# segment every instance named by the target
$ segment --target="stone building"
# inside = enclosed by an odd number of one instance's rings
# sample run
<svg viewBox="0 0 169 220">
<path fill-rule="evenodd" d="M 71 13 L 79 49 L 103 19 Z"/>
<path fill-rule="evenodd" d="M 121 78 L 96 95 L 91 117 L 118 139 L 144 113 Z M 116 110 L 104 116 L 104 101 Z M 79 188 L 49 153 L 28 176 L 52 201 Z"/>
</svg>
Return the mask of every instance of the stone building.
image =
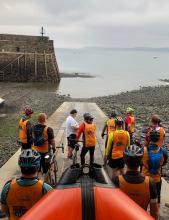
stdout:
<svg viewBox="0 0 169 220">
<path fill-rule="evenodd" d="M 59 73 L 59 69 L 57 63 L 53 44 L 53 40 L 50 40 L 49 37 L 35 36 L 18 35 L 0 34 L 0 81 L 11 81 L 20 82 L 18 81 L 25 82 L 23 81 L 41 82 L 45 81 L 58 82 L 60 79 Z"/>
</svg>

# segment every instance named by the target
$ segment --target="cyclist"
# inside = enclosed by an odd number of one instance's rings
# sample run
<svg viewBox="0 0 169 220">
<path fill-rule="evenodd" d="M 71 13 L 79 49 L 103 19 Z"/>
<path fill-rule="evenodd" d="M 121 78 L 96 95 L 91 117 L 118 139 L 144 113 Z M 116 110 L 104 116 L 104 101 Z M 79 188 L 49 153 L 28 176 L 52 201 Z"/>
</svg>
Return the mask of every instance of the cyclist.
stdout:
<svg viewBox="0 0 169 220">
<path fill-rule="evenodd" d="M 153 181 L 150 177 L 145 177 L 140 174 L 139 169 L 143 156 L 143 152 L 142 148 L 141 148 L 136 145 L 131 145 L 126 148 L 124 152 L 124 161 L 127 166 L 127 170 L 125 174 L 119 176 L 114 178 L 113 180 L 114 184 L 118 187 L 132 199 L 139 205 L 144 209 L 147 210 L 148 204 L 150 204 L 150 212 L 152 216 L 156 219 L 158 219 L 158 213 L 157 196 L 156 187 Z"/>
<path fill-rule="evenodd" d="M 88 151 L 89 151 L 90 155 L 90 166 L 94 161 L 94 154 L 96 142 L 96 135 L 95 137 L 96 126 L 93 122 L 93 117 L 90 113 L 86 113 L 82 116 L 84 117 L 84 121 L 80 126 L 78 131 L 77 138 L 76 140 L 78 141 L 82 133 L 83 135 L 83 147 L 81 153 L 81 165 L 84 165 L 85 163 L 85 156 Z"/>
<path fill-rule="evenodd" d="M 31 108 L 27 106 L 23 108 L 23 114 L 19 122 L 19 138 L 22 145 L 22 149 L 30 149 L 32 145 L 33 141 L 32 134 L 32 126 L 30 120 L 31 116 L 33 113 L 33 112 L 32 108 Z"/>
<path fill-rule="evenodd" d="M 28 210 L 45 194 L 50 190 L 52 189 L 52 187 L 37 178 L 38 172 L 40 165 L 40 154 L 36 151 L 30 150 L 32 149 L 28 149 L 22 151 L 19 157 L 18 163 L 20 167 L 21 171 L 21 177 L 19 178 L 14 178 L 6 183 L 3 188 L 2 190 L 1 197 L 1 203 L 2 211 L 8 214 L 9 218 L 9 220 L 15 220 L 20 219 L 23 214 Z"/>
<path fill-rule="evenodd" d="M 166 164 L 168 156 L 167 153 L 166 149 L 163 147 L 158 146 L 158 142 L 160 138 L 160 133 L 155 129 L 151 131 L 149 135 L 150 139 L 150 141 L 147 147 L 144 147 L 143 164 L 142 169 L 142 173 L 143 175 L 152 177 L 156 185 L 158 199 L 158 203 L 160 203 L 161 187 L 162 182 L 161 179 L 161 174 L 162 166 L 164 166 Z"/>
<path fill-rule="evenodd" d="M 55 148 L 55 144 L 54 133 L 52 128 L 47 126 L 46 124 L 47 116 L 45 113 L 40 113 L 38 116 L 38 122 L 35 126 L 34 124 L 33 132 L 33 136 L 34 142 L 32 149 L 33 149 L 39 152 L 41 156 L 41 167 L 44 175 L 44 177 L 47 172 L 49 167 L 49 163 L 46 163 L 45 160 L 45 156 L 51 152 L 51 147 L 54 153 L 56 149 Z"/>
<path fill-rule="evenodd" d="M 66 122 L 66 131 L 68 146 L 68 158 L 72 159 L 72 154 L 75 147 L 77 130 L 78 130 L 79 126 L 79 125 L 75 119 L 77 115 L 77 111 L 76 109 L 72 109 L 70 112 L 70 115 L 67 117 Z"/>
<path fill-rule="evenodd" d="M 105 148 L 107 145 L 108 136 L 110 133 L 111 132 L 115 130 L 115 121 L 116 117 L 118 114 L 116 110 L 113 110 L 110 115 L 109 119 L 107 120 L 106 121 L 103 128 L 101 135 L 102 138 L 104 138 L 104 134 L 106 130 L 107 135 L 105 143 Z"/>
<path fill-rule="evenodd" d="M 125 126 L 125 130 L 129 132 L 130 136 L 130 140 L 132 141 L 133 135 L 135 131 L 135 120 L 134 113 L 134 109 L 130 107 L 129 106 L 126 110 Z"/>
<path fill-rule="evenodd" d="M 128 132 L 123 129 L 124 125 L 124 122 L 122 118 L 121 117 L 117 117 L 115 122 L 116 128 L 117 129 L 113 132 L 109 134 L 107 146 L 105 152 L 104 162 L 106 165 L 110 152 L 111 154 L 111 158 L 109 158 L 108 164 L 112 169 L 112 176 L 118 176 L 118 175 L 123 173 L 124 166 L 123 153 L 126 147 L 130 145 L 130 136 Z"/>
<path fill-rule="evenodd" d="M 147 129 L 146 134 L 146 139 L 144 143 L 144 146 L 147 146 L 149 144 L 150 140 L 150 132 L 155 129 L 159 132 L 160 136 L 160 138 L 158 142 L 157 141 L 158 146 L 162 147 L 164 143 L 165 136 L 165 132 L 164 128 L 160 125 L 160 119 L 158 115 L 153 115 L 151 119 L 151 124 L 149 128 Z"/>
</svg>

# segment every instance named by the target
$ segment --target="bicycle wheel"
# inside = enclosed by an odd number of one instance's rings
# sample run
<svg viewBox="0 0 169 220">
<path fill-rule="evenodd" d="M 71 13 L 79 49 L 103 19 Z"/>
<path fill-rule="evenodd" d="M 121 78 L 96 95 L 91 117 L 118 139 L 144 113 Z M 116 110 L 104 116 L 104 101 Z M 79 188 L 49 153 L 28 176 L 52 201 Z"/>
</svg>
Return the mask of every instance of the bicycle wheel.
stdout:
<svg viewBox="0 0 169 220">
<path fill-rule="evenodd" d="M 57 172 L 58 170 L 56 158 L 54 155 L 53 158 L 49 168 L 49 182 L 52 187 L 56 187 L 57 183 Z"/>
</svg>

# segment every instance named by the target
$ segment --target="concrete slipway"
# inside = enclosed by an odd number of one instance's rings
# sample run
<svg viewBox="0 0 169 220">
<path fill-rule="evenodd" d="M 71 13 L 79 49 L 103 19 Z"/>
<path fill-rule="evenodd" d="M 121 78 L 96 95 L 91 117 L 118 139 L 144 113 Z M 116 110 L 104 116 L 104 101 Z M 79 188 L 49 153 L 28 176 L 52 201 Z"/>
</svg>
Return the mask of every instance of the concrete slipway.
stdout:
<svg viewBox="0 0 169 220">
<path fill-rule="evenodd" d="M 76 108 L 78 111 L 77 120 L 79 123 L 83 121 L 83 114 L 86 112 L 91 112 L 94 117 L 94 122 L 96 123 L 97 129 L 96 134 L 97 140 L 97 144 L 95 154 L 95 162 L 102 164 L 103 164 L 104 146 L 104 141 L 101 137 L 101 132 L 106 116 L 101 110 L 95 103 L 71 102 L 64 102 L 53 114 L 47 121 L 47 125 L 53 128 L 55 134 L 56 146 L 61 146 L 62 142 L 63 143 L 65 147 L 65 151 L 63 154 L 60 148 L 57 152 L 57 160 L 59 168 L 58 177 L 59 178 L 64 170 L 64 169 L 70 165 L 72 161 L 67 159 L 66 137 L 65 132 L 65 121 L 67 116 L 68 116 L 71 109 Z M 17 165 L 18 155 L 20 154 L 20 150 L 18 150 L 0 169 L 0 190 L 1 190 L 6 181 L 13 177 L 18 175 L 20 174 L 19 169 Z M 163 178 L 162 191 L 162 204 L 166 203 L 167 201 L 169 204 L 169 185 Z M 169 208 L 165 208 L 168 209 L 169 211 Z M 168 212 L 167 210 L 164 211 Z"/>
</svg>

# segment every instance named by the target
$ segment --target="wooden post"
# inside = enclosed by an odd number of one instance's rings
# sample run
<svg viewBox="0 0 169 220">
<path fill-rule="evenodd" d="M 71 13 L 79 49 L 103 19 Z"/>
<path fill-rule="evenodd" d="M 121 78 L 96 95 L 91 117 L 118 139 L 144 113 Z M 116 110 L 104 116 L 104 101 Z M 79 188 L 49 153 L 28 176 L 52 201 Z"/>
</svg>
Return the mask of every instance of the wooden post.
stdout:
<svg viewBox="0 0 169 220">
<path fill-rule="evenodd" d="M 37 79 L 37 52 L 35 50 L 34 57 L 34 71 L 35 79 Z"/>
<path fill-rule="evenodd" d="M 53 57 L 51 53 L 50 55 L 52 64 L 53 68 L 53 69 L 55 76 L 54 82 L 57 82 L 58 78 L 57 80 L 57 73 L 56 68 L 53 61 Z"/>
<path fill-rule="evenodd" d="M 48 71 L 47 67 L 46 54 L 44 49 L 44 54 L 45 68 L 46 78 L 48 82 Z"/>
<path fill-rule="evenodd" d="M 55 71 L 57 76 L 57 80 L 58 82 L 60 78 L 59 73 L 59 69 L 57 64 L 56 59 L 54 54 L 51 54 L 52 58 L 52 62 L 55 68 Z M 54 63 L 54 61 L 55 61 L 55 62 Z"/>
<path fill-rule="evenodd" d="M 12 64 L 9 66 L 11 66 L 10 70 L 11 70 L 10 74 L 11 72 L 12 74 Z"/>
<path fill-rule="evenodd" d="M 26 57 L 26 53 L 24 51 L 24 72 L 26 76 L 26 61 L 27 63 Z"/>
<path fill-rule="evenodd" d="M 18 57 L 18 74 L 20 74 L 20 61 Z"/>
</svg>

